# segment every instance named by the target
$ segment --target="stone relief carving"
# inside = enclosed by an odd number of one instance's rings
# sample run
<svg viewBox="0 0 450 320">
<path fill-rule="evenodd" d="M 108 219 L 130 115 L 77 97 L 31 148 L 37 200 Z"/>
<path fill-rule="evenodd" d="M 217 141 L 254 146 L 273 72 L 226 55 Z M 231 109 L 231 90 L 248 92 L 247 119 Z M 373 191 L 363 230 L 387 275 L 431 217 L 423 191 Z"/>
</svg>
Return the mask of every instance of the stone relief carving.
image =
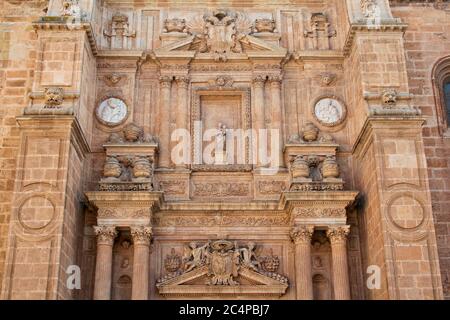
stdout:
<svg viewBox="0 0 450 320">
<path fill-rule="evenodd" d="M 208 81 L 210 86 L 212 89 L 217 88 L 215 89 L 231 88 L 233 85 L 234 81 L 232 77 L 223 75 L 219 75 L 221 76 L 218 76 L 214 79 Z"/>
<path fill-rule="evenodd" d="M 217 183 L 194 183 L 194 196 L 200 196 L 217 197 L 232 196 L 234 197 L 239 196 L 248 196 L 250 193 L 250 185 L 247 183 L 231 183 L 219 182 Z"/>
<path fill-rule="evenodd" d="M 253 31 L 258 33 L 265 32 L 272 33 L 276 32 L 276 24 L 274 19 L 270 19 L 264 18 L 266 19 L 256 19 L 254 24 Z"/>
<path fill-rule="evenodd" d="M 157 147 L 156 139 L 150 134 L 145 135 L 142 128 L 130 122 L 123 130 L 122 134 L 116 133 L 111 134 L 105 146 L 107 148 L 114 147 L 116 151 L 107 155 L 103 170 L 103 176 L 99 184 L 100 191 L 150 191 L 154 190 L 153 182 L 154 164 L 154 153 Z M 146 145 L 154 152 L 145 154 L 139 151 L 133 151 L 134 146 L 139 145 Z"/>
<path fill-rule="evenodd" d="M 258 184 L 259 193 L 264 194 L 279 194 L 286 189 L 286 185 L 284 181 L 259 181 Z"/>
<path fill-rule="evenodd" d="M 128 38 L 136 38 L 136 32 L 131 30 L 129 26 L 129 17 L 123 14 L 117 13 L 112 16 L 112 17 L 109 23 L 108 30 L 104 29 L 102 34 L 109 40 L 110 48 L 113 49 L 127 49 L 127 42 Z"/>
<path fill-rule="evenodd" d="M 44 93 L 45 104 L 45 108 L 53 108 L 61 106 L 63 102 L 64 98 L 64 89 L 59 87 L 48 87 L 50 88 L 45 88 Z"/>
<path fill-rule="evenodd" d="M 290 136 L 288 140 L 288 144 L 297 144 L 318 143 L 335 143 L 335 142 L 332 136 L 326 133 L 322 132 L 311 122 L 306 122 L 304 125 L 300 134 L 295 134 Z"/>
<path fill-rule="evenodd" d="M 204 216 L 174 216 L 160 215 L 156 214 L 153 218 L 153 225 L 160 227 L 187 226 L 200 226 L 204 227 L 219 226 L 285 226 L 289 224 L 289 216 L 285 214 L 281 215 L 263 216 L 210 216 L 212 215 Z"/>
<path fill-rule="evenodd" d="M 261 265 L 263 270 L 267 272 L 276 273 L 278 270 L 280 264 L 280 260 L 279 257 L 273 254 L 273 249 L 271 248 L 270 247 L 269 254 L 266 256 L 261 257 Z"/>
<path fill-rule="evenodd" d="M 343 182 L 340 176 L 340 171 L 336 159 L 336 148 L 331 146 L 335 144 L 333 139 L 330 135 L 321 133 L 319 129 L 314 124 L 307 122 L 302 129 L 301 134 L 297 134 L 290 137 L 287 146 L 287 150 L 296 150 L 297 146 L 302 146 L 301 152 L 293 152 L 289 154 L 291 179 L 290 191 L 314 191 L 339 190 L 343 190 Z M 320 155 L 316 154 L 317 148 L 321 148 L 321 144 L 325 148 Z M 308 151 L 309 147 L 312 150 Z"/>
<path fill-rule="evenodd" d="M 170 254 L 165 256 L 164 262 L 164 266 L 166 271 L 170 273 L 172 273 L 176 272 L 181 268 L 182 264 L 182 256 L 177 253 L 176 252 L 174 248 L 171 248 L 171 250 Z"/>
<path fill-rule="evenodd" d="M 159 185 L 161 190 L 166 194 L 175 195 L 182 195 L 186 193 L 187 183 L 186 181 L 180 180 L 167 180 L 165 181 L 159 181 Z"/>
<path fill-rule="evenodd" d="M 174 32 L 183 33 L 189 33 L 188 28 L 186 24 L 186 20 L 184 19 L 177 18 L 173 18 L 171 19 L 165 19 L 164 24 L 163 32 L 168 33 Z"/>
<path fill-rule="evenodd" d="M 319 80 L 321 86 L 329 86 L 333 84 L 336 80 L 337 79 L 337 75 L 335 73 L 329 72 L 324 72 L 319 75 L 320 82 Z"/>
<path fill-rule="evenodd" d="M 253 25 L 251 21 L 243 14 L 221 9 L 219 9 L 201 17 L 197 17 L 187 24 L 189 30 L 196 35 L 196 41 L 198 44 L 197 52 L 204 53 L 212 53 L 216 61 L 227 61 L 229 53 L 241 53 L 243 49 L 240 40 L 247 34 L 251 33 Z"/>
<path fill-rule="evenodd" d="M 106 75 L 105 74 L 104 79 L 107 85 L 111 86 L 115 86 L 115 85 L 119 84 L 119 83 L 124 77 L 125 76 L 115 73 L 111 73 L 113 74 Z"/>
<path fill-rule="evenodd" d="M 397 115 L 412 116 L 421 115 L 421 111 L 418 107 L 409 105 L 413 95 L 408 93 L 399 93 L 396 89 L 392 88 L 385 88 L 379 93 L 365 92 L 364 97 L 369 103 L 369 111 L 371 115 Z"/>
<path fill-rule="evenodd" d="M 298 217 L 305 218 L 328 218 L 333 217 L 337 218 L 346 216 L 346 210 L 343 208 L 322 208 L 318 207 L 312 208 L 302 208 L 298 207 L 300 208 L 295 208 L 292 213 L 292 214 L 294 218 Z"/>
<path fill-rule="evenodd" d="M 381 96 L 383 105 L 389 107 L 395 106 L 397 102 L 397 97 L 398 95 L 396 90 L 391 88 L 383 91 Z"/>
<path fill-rule="evenodd" d="M 312 49 L 321 50 L 326 50 L 330 49 L 330 38 L 337 36 L 336 30 L 332 30 L 328 21 L 328 17 L 323 13 L 313 13 L 311 17 L 310 24 L 310 30 L 304 32 L 304 37 L 312 39 Z"/>
<path fill-rule="evenodd" d="M 81 17 L 81 9 L 79 4 L 79 0 L 64 0 L 62 4 L 61 13 L 59 14 L 63 17 Z"/>
<path fill-rule="evenodd" d="M 360 5 L 361 11 L 364 17 L 370 19 L 372 19 L 376 17 L 379 13 L 380 9 L 378 5 L 377 0 L 361 0 Z"/>
<path fill-rule="evenodd" d="M 184 248 L 184 252 L 182 260 L 182 272 L 177 272 L 178 269 L 172 268 L 174 271 L 158 280 L 159 286 L 172 279 L 186 273 L 192 272 L 201 268 L 206 267 L 207 271 L 207 279 L 206 284 L 212 286 L 236 286 L 240 284 L 238 280 L 239 271 L 243 269 L 267 276 L 283 284 L 287 284 L 289 279 L 279 274 L 275 273 L 279 265 L 279 258 L 272 255 L 272 258 L 265 257 L 266 265 L 266 269 L 263 268 L 261 262 L 263 258 L 258 256 L 255 251 L 256 245 L 250 242 L 245 246 L 239 246 L 238 243 L 226 240 L 220 240 L 212 241 L 210 240 L 199 246 L 197 242 L 192 242 Z M 170 257 L 177 260 L 176 266 L 178 266 L 178 258 L 173 258 L 174 253 L 171 253 Z"/>
</svg>

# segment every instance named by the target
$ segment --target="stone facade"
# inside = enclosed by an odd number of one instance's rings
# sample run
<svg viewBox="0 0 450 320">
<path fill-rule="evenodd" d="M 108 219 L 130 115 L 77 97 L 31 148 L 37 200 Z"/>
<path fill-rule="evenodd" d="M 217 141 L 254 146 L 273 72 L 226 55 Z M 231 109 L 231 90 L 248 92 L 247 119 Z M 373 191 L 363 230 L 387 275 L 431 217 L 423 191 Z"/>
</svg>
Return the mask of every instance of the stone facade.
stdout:
<svg viewBox="0 0 450 320">
<path fill-rule="evenodd" d="M 215 1 L 172 1 L 76 0 L 5 0 L 0 10 L 0 284 L 1 299 L 243 299 L 450 299 L 450 124 L 450 116 L 443 86 L 450 82 L 450 33 L 450 5 L 445 1 L 355 0 L 309 1 L 243 1 L 218 8 Z M 68 280 L 74 271 L 82 286 L 72 288 Z"/>
</svg>

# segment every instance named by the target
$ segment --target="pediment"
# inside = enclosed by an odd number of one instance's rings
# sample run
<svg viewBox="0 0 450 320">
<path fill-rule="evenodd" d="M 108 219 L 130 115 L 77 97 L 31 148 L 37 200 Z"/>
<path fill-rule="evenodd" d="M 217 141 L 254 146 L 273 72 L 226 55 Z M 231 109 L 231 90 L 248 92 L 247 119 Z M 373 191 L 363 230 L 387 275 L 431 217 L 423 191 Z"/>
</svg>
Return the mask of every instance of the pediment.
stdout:
<svg viewBox="0 0 450 320">
<path fill-rule="evenodd" d="M 279 297 L 285 294 L 288 287 L 288 283 L 283 283 L 268 276 L 252 270 L 246 267 L 241 267 L 235 280 L 239 284 L 233 285 L 213 285 L 207 284 L 209 277 L 209 269 L 207 265 L 183 274 L 174 277 L 166 281 L 157 284 L 157 288 L 160 294 L 164 296 L 181 296 L 185 297 L 194 296 L 223 296 L 232 295 L 245 296 L 258 295 Z"/>
<path fill-rule="evenodd" d="M 253 295 L 278 297 L 284 295 L 288 287 L 288 279 L 278 273 L 264 271 L 255 253 L 255 245 L 250 243 L 246 246 L 241 247 L 237 243 L 226 240 L 217 240 L 213 242 L 209 241 L 199 247 L 196 242 L 191 243 L 189 247 L 185 247 L 183 268 L 175 272 L 167 274 L 157 281 L 156 287 L 162 296 L 172 296 L 187 297 L 200 295 L 204 297 L 220 297 L 229 295 L 245 297 Z M 181 258 L 174 255 L 167 258 L 167 264 L 179 263 Z M 279 265 L 279 261 L 275 263 Z"/>
<path fill-rule="evenodd" d="M 234 57 L 239 58 L 265 57 L 270 58 L 284 58 L 288 52 L 284 47 L 277 46 L 264 40 L 258 38 L 251 35 L 246 35 L 238 40 L 242 48 L 241 52 L 238 53 L 230 51 L 226 53 L 229 59 Z M 190 35 L 181 40 L 178 40 L 163 47 L 154 50 L 155 56 L 159 58 L 182 56 L 180 57 L 190 57 L 192 58 L 199 57 L 206 58 L 210 57 L 214 60 L 215 52 L 200 52 L 201 40 L 194 35 Z"/>
</svg>

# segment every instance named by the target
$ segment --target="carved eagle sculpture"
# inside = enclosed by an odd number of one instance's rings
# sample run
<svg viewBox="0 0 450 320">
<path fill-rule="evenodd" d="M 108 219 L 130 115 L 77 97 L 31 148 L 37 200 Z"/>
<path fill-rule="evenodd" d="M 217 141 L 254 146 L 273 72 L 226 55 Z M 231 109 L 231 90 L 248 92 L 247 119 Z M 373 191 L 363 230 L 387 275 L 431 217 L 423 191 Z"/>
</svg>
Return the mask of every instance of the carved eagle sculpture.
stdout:
<svg viewBox="0 0 450 320">
<path fill-rule="evenodd" d="M 252 32 L 252 23 L 248 17 L 244 14 L 239 12 L 236 13 L 225 10 L 217 10 L 193 17 L 195 18 L 186 24 L 190 32 L 195 35 L 192 47 L 201 53 L 212 53 L 217 61 L 227 61 L 227 56 L 230 52 L 237 53 L 242 53 L 242 45 L 240 41 L 248 34 Z"/>
</svg>

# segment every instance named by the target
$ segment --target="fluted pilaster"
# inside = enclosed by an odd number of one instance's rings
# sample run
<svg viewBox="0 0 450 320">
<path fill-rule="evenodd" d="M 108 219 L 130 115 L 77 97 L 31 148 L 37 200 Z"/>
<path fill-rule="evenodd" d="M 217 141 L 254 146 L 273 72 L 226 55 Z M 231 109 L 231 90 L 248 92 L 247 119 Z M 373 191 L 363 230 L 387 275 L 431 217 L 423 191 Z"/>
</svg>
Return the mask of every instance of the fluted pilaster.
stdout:
<svg viewBox="0 0 450 320">
<path fill-rule="evenodd" d="M 171 163 L 170 158 L 170 120 L 171 98 L 171 90 L 172 82 L 173 78 L 169 76 L 161 76 L 159 80 L 160 80 L 160 92 L 159 115 L 159 125 L 158 123 L 160 145 L 159 150 L 159 167 L 165 168 L 169 168 Z"/>
</svg>

